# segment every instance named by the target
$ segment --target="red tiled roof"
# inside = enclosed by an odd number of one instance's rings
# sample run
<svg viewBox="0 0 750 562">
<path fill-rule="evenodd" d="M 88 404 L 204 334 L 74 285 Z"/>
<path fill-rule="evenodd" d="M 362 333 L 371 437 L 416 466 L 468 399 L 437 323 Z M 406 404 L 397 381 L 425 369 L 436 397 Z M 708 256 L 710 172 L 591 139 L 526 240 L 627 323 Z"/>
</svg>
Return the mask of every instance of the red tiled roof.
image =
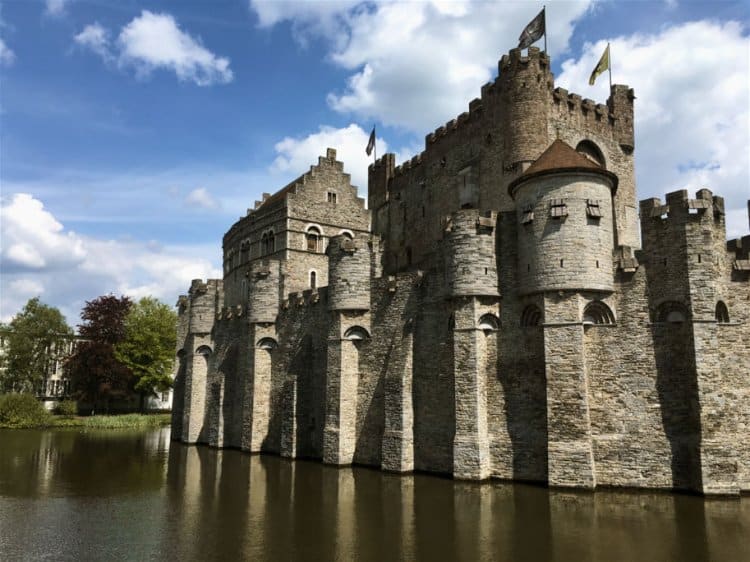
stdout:
<svg viewBox="0 0 750 562">
<path fill-rule="evenodd" d="M 608 177 L 612 183 L 613 192 L 616 188 L 618 181 L 617 176 L 586 157 L 560 139 L 556 139 L 520 176 L 509 183 L 508 192 L 512 197 L 516 187 L 530 178 L 564 171 L 577 172 L 593 172 Z"/>
</svg>

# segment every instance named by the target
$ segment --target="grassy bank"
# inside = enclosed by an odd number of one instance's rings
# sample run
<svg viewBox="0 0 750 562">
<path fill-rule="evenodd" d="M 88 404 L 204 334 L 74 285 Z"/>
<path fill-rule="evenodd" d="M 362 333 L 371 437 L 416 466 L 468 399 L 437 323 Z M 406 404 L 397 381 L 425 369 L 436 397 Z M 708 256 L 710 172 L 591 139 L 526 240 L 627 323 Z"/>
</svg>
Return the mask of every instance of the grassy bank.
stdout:
<svg viewBox="0 0 750 562">
<path fill-rule="evenodd" d="M 111 415 L 99 415 L 83 417 L 81 416 L 70 416 L 52 415 L 49 419 L 49 424 L 45 426 L 50 428 L 61 427 L 78 427 L 90 429 L 128 429 L 151 428 L 166 426 L 170 424 L 172 416 L 168 413 L 161 413 L 159 414 L 133 414 Z"/>
<path fill-rule="evenodd" d="M 49 428 L 66 427 L 77 427 L 89 429 L 135 429 L 160 427 L 169 425 L 171 421 L 171 413 L 146 414 L 96 415 L 87 417 L 74 415 L 77 409 L 75 402 L 71 401 L 62 401 L 56 409 L 58 413 L 54 415 L 47 411 L 33 395 L 20 393 L 0 394 L 0 428 L 9 429 Z"/>
</svg>

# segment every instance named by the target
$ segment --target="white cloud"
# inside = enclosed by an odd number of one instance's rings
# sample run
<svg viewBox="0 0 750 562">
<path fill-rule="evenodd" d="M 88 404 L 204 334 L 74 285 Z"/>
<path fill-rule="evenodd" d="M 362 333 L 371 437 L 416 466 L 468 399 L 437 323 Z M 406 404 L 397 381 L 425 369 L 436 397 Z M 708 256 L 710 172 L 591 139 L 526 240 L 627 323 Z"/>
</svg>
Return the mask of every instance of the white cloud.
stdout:
<svg viewBox="0 0 750 562">
<path fill-rule="evenodd" d="M 696 190 L 705 186 L 727 199 L 727 231 L 729 238 L 738 236 L 747 231 L 746 201 L 750 195 L 748 184 L 750 144 L 750 42 L 741 25 L 735 22 L 720 23 L 709 21 L 698 21 L 666 28 L 657 34 L 610 38 L 614 81 L 632 86 L 636 95 L 636 171 L 639 198 L 663 197 L 665 193 L 678 189 Z M 605 100 L 608 95 L 608 80 L 603 75 L 594 87 L 588 87 L 588 78 L 606 44 L 606 40 L 585 46 L 581 58 L 565 60 L 557 84 L 597 100 Z"/>
<path fill-rule="evenodd" d="M 81 239 L 73 232 L 64 232 L 63 226 L 44 207 L 42 202 L 25 193 L 12 195 L 9 199 L 3 198 L 0 208 L 0 238 L 2 245 L 0 249 L 0 263 L 4 272 L 24 270 L 52 270 L 69 267 L 79 263 L 84 259 L 85 253 Z"/>
<path fill-rule="evenodd" d="M 364 118 L 374 118 L 385 124 L 403 127 L 422 134 L 453 118 L 467 109 L 468 101 L 478 96 L 481 85 L 495 76 L 498 57 L 517 44 L 517 38 L 523 28 L 536 14 L 539 8 L 526 3 L 464 2 L 447 3 L 435 0 L 420 2 L 387 2 L 359 4 L 352 2 L 272 3 L 261 1 L 250 2 L 262 25 L 269 26 L 285 20 L 292 22 L 298 37 L 319 36 L 329 43 L 329 58 L 335 64 L 352 72 L 343 91 L 331 92 L 328 97 L 329 106 L 342 113 L 352 113 Z M 558 52 L 564 52 L 572 33 L 574 21 L 588 11 L 591 1 L 550 4 L 547 8 L 548 39 Z"/>
<path fill-rule="evenodd" d="M 45 0 L 45 15 L 57 17 L 61 16 L 65 14 L 66 5 L 70 3 L 70 0 Z"/>
<path fill-rule="evenodd" d="M 344 128 L 336 128 L 324 126 L 320 127 L 319 131 L 300 138 L 287 137 L 276 144 L 274 148 L 278 154 L 271 167 L 272 171 L 278 173 L 290 173 L 296 177 L 309 169 L 310 165 L 317 163 L 320 156 L 325 156 L 327 147 L 337 149 L 337 160 L 344 162 L 346 172 L 352 174 L 352 184 L 360 188 L 360 195 L 366 193 L 367 181 L 367 167 L 372 161 L 372 156 L 367 156 L 365 151 L 371 131 L 366 131 L 354 123 Z M 388 144 L 379 136 L 376 141 L 378 155 L 387 152 Z"/>
<path fill-rule="evenodd" d="M 147 74 L 155 69 L 162 68 L 174 71 L 180 80 L 191 81 L 202 86 L 233 81 L 233 75 L 227 58 L 217 56 L 202 46 L 201 42 L 180 29 L 173 17 L 168 14 L 157 14 L 144 10 L 139 17 L 135 18 L 121 30 L 118 40 L 121 64 L 134 66 L 138 73 Z"/>
<path fill-rule="evenodd" d="M 87 25 L 80 33 L 74 36 L 74 41 L 79 45 L 92 51 L 107 61 L 112 59 L 110 47 L 109 33 L 107 29 L 102 26 L 97 22 L 93 24 Z"/>
<path fill-rule="evenodd" d="M 16 57 L 14 53 L 6 44 L 2 38 L 0 38 L 0 66 L 10 66 L 14 62 Z"/>
<path fill-rule="evenodd" d="M 135 299 L 149 294 L 170 304 L 186 289 L 193 278 L 221 277 L 221 273 L 206 256 L 219 252 L 214 246 L 160 246 L 148 241 L 122 240 L 105 240 L 82 236 L 68 230 L 46 209 L 41 201 L 28 194 L 16 194 L 2 201 L 1 263 L 3 274 L 0 280 L 0 321 L 7 321 L 32 297 L 43 294 L 45 303 L 61 308 L 70 323 L 75 324 L 85 301 L 110 292 L 128 295 Z"/>
<path fill-rule="evenodd" d="M 219 202 L 215 199 L 207 189 L 202 187 L 203 188 L 197 188 L 193 190 L 186 196 L 185 203 L 189 206 L 207 209 L 218 209 L 220 206 Z"/>
<path fill-rule="evenodd" d="M 181 81 L 191 81 L 201 86 L 231 82 L 233 77 L 229 59 L 217 56 L 203 46 L 199 38 L 195 38 L 181 29 L 171 15 L 162 13 L 158 14 L 145 10 L 122 28 L 115 43 L 111 43 L 108 30 L 96 23 L 87 26 L 73 38 L 77 44 L 91 50 L 108 62 L 116 59 L 120 67 L 132 67 L 138 76 L 147 76 L 156 69 L 172 70 Z"/>
</svg>

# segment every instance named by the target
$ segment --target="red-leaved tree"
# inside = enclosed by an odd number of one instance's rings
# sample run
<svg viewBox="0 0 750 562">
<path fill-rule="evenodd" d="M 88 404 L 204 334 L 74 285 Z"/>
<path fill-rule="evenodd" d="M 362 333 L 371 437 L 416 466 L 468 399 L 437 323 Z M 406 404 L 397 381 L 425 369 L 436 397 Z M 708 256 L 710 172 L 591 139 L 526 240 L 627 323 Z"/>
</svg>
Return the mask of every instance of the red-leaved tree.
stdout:
<svg viewBox="0 0 750 562">
<path fill-rule="evenodd" d="M 67 363 L 67 374 L 71 381 L 71 387 L 77 398 L 93 404 L 95 409 L 101 407 L 108 411 L 111 399 L 123 398 L 128 395 L 130 389 L 132 374 L 131 370 L 116 358 L 115 346 L 125 338 L 125 319 L 132 305 L 131 299 L 125 296 L 106 295 L 87 302 L 81 314 L 82 322 L 78 327 L 80 335 L 86 339 L 79 344 Z"/>
</svg>

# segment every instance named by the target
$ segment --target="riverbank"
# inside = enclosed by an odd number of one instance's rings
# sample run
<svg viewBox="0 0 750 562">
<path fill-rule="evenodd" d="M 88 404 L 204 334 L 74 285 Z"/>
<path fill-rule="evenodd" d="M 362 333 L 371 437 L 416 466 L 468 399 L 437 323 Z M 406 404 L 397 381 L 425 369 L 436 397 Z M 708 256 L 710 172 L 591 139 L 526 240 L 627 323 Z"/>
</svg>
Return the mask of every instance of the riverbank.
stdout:
<svg viewBox="0 0 750 562">
<path fill-rule="evenodd" d="M 143 429 L 167 426 L 171 423 L 171 413 L 159 413 L 157 414 L 132 414 L 110 415 L 79 416 L 57 415 L 50 415 L 40 423 L 31 423 L 27 425 L 15 425 L 11 427 L 0 423 L 0 428 L 23 429 L 70 428 L 99 429 Z"/>
</svg>

